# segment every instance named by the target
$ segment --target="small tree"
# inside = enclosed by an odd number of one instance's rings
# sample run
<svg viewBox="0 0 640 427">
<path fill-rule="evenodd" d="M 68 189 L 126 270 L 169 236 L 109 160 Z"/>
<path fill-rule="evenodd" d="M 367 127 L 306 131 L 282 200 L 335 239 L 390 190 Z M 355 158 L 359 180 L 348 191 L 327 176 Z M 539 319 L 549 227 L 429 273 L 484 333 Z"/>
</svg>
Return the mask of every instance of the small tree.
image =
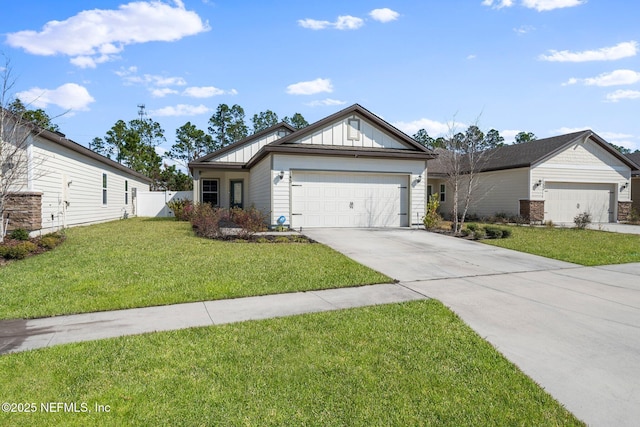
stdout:
<svg viewBox="0 0 640 427">
<path fill-rule="evenodd" d="M 440 215 L 437 211 L 440 205 L 439 194 L 435 193 L 430 196 L 427 202 L 426 211 L 425 215 L 423 218 L 423 222 L 425 229 L 430 230 L 435 228 L 439 224 L 442 219 Z"/>
</svg>

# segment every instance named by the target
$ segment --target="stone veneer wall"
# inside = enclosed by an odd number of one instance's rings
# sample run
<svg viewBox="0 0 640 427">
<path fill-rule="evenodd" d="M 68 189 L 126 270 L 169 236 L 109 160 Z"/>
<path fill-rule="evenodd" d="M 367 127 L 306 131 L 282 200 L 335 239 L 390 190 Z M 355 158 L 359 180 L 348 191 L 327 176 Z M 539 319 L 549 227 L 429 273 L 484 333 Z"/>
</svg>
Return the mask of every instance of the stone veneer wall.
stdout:
<svg viewBox="0 0 640 427">
<path fill-rule="evenodd" d="M 632 207 L 632 202 L 630 201 L 618 201 L 617 221 L 627 221 Z"/>
<path fill-rule="evenodd" d="M 6 208 L 5 209 L 4 217 L 10 220 L 6 231 L 11 231 L 20 228 L 30 231 L 40 230 L 42 227 L 42 193 L 36 192 L 21 192 L 19 193 L 9 193 L 5 199 Z"/>
<path fill-rule="evenodd" d="M 540 222 L 540 223 L 544 221 L 544 201 L 520 200 L 520 216 L 530 222 Z"/>
</svg>

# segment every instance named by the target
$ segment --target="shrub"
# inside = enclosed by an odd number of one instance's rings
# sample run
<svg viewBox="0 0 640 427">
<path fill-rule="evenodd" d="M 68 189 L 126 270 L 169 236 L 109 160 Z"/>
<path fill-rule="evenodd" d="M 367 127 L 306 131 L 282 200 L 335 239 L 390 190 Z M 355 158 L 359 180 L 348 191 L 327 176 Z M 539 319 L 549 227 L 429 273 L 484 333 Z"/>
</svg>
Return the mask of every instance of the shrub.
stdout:
<svg viewBox="0 0 640 427">
<path fill-rule="evenodd" d="M 31 253 L 37 251 L 38 248 L 37 245 L 32 242 L 28 241 L 24 241 L 15 245 L 6 247 L 6 253 L 4 254 L 4 258 L 9 259 L 23 259 Z"/>
<path fill-rule="evenodd" d="M 264 237 L 261 237 L 255 240 L 257 241 L 255 242 L 260 243 L 270 243 L 270 240 L 269 239 Z"/>
<path fill-rule="evenodd" d="M 427 202 L 426 211 L 425 215 L 422 220 L 426 230 L 430 230 L 434 229 L 439 223 L 443 218 L 438 214 L 437 209 L 439 208 L 440 202 L 438 192 L 430 196 Z"/>
<path fill-rule="evenodd" d="M 188 199 L 175 199 L 177 200 L 172 200 L 167 203 L 168 208 L 174 213 L 176 220 L 181 221 L 188 221 L 193 213 L 194 207 L 192 201 Z"/>
<path fill-rule="evenodd" d="M 544 225 L 548 228 L 554 228 L 555 226 L 555 225 L 552 220 L 549 220 L 544 223 Z"/>
<path fill-rule="evenodd" d="M 29 239 L 29 232 L 26 230 L 22 228 L 17 228 L 10 233 L 10 238 L 15 240 L 26 241 Z"/>
<path fill-rule="evenodd" d="M 629 214 L 627 219 L 628 223 L 633 224 L 640 224 L 640 213 L 636 209 L 632 208 Z"/>
<path fill-rule="evenodd" d="M 587 212 L 583 212 L 574 217 L 574 221 L 576 228 L 580 229 L 584 229 L 592 222 L 591 219 L 591 215 Z"/>
<path fill-rule="evenodd" d="M 241 229 L 237 236 L 241 238 L 247 239 L 254 235 L 256 232 L 266 231 L 267 227 L 266 226 L 267 217 L 263 212 L 252 206 L 250 209 L 246 210 L 239 208 L 234 208 L 230 210 L 229 219 Z"/>
<path fill-rule="evenodd" d="M 52 236 L 45 236 L 40 239 L 40 245 L 45 248 L 48 249 L 52 249 L 56 247 L 60 242 L 60 239 Z"/>
<path fill-rule="evenodd" d="M 502 238 L 503 234 L 503 229 L 499 227 L 491 226 L 486 226 L 485 228 L 485 232 L 488 238 L 496 239 L 498 238 Z"/>
<path fill-rule="evenodd" d="M 275 244 L 276 243 L 289 243 L 290 241 L 290 239 L 286 236 L 279 236 L 274 239 Z"/>
<path fill-rule="evenodd" d="M 228 214 L 227 210 L 214 208 L 208 203 L 202 203 L 195 205 L 190 221 L 197 236 L 208 238 L 223 238 L 222 228 L 221 230 L 220 222 L 228 218 Z"/>
</svg>

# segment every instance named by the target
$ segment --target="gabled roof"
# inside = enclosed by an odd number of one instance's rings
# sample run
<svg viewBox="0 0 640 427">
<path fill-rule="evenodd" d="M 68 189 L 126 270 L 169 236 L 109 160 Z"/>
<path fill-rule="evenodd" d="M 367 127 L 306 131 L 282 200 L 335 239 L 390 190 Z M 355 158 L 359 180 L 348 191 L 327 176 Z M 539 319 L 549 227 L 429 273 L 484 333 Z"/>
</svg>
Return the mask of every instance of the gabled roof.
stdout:
<svg viewBox="0 0 640 427">
<path fill-rule="evenodd" d="M 233 150 L 243 145 L 249 144 L 259 138 L 282 129 L 292 133 L 296 131 L 296 129 L 290 125 L 284 122 L 282 122 L 251 135 L 241 140 L 237 141 L 222 148 L 199 158 L 189 163 L 189 165 L 206 162 L 213 158 Z"/>
<path fill-rule="evenodd" d="M 297 139 L 308 135 L 342 118 L 357 114 L 363 117 L 388 133 L 417 151 L 433 154 L 432 152 L 409 136 L 371 112 L 360 105 L 356 103 L 351 106 L 344 109 L 322 119 L 314 123 L 272 143 L 275 146 L 289 143 Z M 361 150 L 367 150 L 366 147 Z"/>
<path fill-rule="evenodd" d="M 485 157 L 486 161 L 482 166 L 480 171 L 491 171 L 530 167 L 555 155 L 575 143 L 590 138 L 615 157 L 633 169 L 633 162 L 609 145 L 606 141 L 590 130 L 586 130 L 558 136 L 541 139 L 519 144 L 507 145 L 486 151 Z M 436 161 L 429 162 L 429 175 L 440 175 L 446 173 L 444 162 Z"/>
<path fill-rule="evenodd" d="M 197 159 L 189 164 L 189 168 L 195 167 L 220 168 L 225 169 L 250 168 L 270 153 L 278 152 L 283 153 L 292 153 L 306 155 L 330 155 L 378 158 L 415 159 L 431 159 L 437 156 L 434 153 L 398 129 L 358 104 L 353 105 L 324 118 L 302 129 L 296 129 L 285 123 L 282 123 Z M 294 144 L 299 138 L 303 138 L 330 124 L 353 114 L 357 114 L 399 140 L 410 148 L 406 150 L 364 147 L 349 147 L 324 145 Z M 276 131 L 280 127 L 286 127 L 291 133 L 262 147 L 245 165 L 225 163 L 217 164 L 207 161 L 242 145 L 250 143 L 267 133 Z"/>
</svg>

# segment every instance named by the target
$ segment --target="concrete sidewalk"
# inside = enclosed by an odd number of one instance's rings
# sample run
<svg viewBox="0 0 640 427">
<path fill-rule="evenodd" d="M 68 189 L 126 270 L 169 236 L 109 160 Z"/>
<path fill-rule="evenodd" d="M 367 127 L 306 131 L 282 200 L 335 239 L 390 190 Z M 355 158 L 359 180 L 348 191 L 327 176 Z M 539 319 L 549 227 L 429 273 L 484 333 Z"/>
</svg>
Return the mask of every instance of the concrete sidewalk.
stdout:
<svg viewBox="0 0 640 427">
<path fill-rule="evenodd" d="M 54 345 L 153 332 L 223 324 L 243 321 L 287 316 L 301 314 L 407 301 L 427 298 L 418 291 L 411 290 L 399 284 L 381 284 L 366 286 L 262 296 L 152 307 L 72 315 L 26 320 L 8 320 L 0 321 L 0 354 L 30 350 Z"/>
</svg>

